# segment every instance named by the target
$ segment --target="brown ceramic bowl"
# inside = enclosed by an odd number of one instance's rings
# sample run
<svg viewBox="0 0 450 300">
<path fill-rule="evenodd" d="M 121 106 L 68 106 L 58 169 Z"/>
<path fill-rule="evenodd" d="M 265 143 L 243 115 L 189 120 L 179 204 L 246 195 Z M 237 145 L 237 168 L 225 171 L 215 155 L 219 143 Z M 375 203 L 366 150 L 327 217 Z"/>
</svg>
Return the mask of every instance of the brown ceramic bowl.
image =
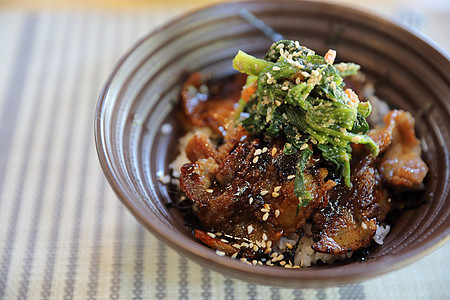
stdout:
<svg viewBox="0 0 450 300">
<path fill-rule="evenodd" d="M 294 1 L 252 1 L 225 3 L 205 8 L 172 21 L 139 41 L 120 61 L 105 84 L 99 99 L 95 123 L 95 134 L 99 158 L 106 176 L 118 196 L 139 221 L 157 237 L 179 252 L 204 266 L 237 278 L 261 284 L 300 288 L 305 287 L 322 287 L 359 281 L 400 268 L 431 252 L 449 239 L 450 225 L 449 177 L 450 113 L 450 64 L 448 55 L 412 33 L 379 17 L 350 8 L 327 3 Z M 173 108 L 179 96 L 180 87 L 189 72 L 198 71 L 220 78 L 233 73 L 231 61 L 239 49 L 262 57 L 272 41 L 238 15 L 241 9 L 246 9 L 287 38 L 296 40 L 322 54 L 330 48 L 336 49 L 340 60 L 357 62 L 376 88 L 377 95 L 389 102 L 394 107 L 399 107 L 411 112 L 416 118 L 417 133 L 423 141 L 424 157 L 430 168 L 426 181 L 426 190 L 422 197 L 425 204 L 416 209 L 404 212 L 382 246 L 372 251 L 364 262 L 358 261 L 338 266 L 316 266 L 305 269 L 287 269 L 279 267 L 250 266 L 228 257 L 220 257 L 212 250 L 197 242 L 184 225 L 178 211 L 165 206 L 171 200 L 167 188 L 157 180 L 157 171 L 162 170 L 168 173 L 168 165 L 175 155 L 180 126 L 174 116 Z M 172 132 L 161 131 L 161 126 L 167 123 L 172 125 Z"/>
</svg>

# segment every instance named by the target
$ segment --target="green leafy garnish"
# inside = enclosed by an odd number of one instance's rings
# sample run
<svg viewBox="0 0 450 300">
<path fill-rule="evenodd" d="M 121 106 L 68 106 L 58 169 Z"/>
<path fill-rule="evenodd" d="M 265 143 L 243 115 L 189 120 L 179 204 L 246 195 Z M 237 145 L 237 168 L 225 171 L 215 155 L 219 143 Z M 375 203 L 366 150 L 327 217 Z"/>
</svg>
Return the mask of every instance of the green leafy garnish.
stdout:
<svg viewBox="0 0 450 300">
<path fill-rule="evenodd" d="M 283 135 L 286 139 L 283 151 L 286 156 L 298 153 L 294 193 L 299 199 L 299 206 L 306 206 L 312 197 L 304 183 L 304 171 L 313 151 L 318 151 L 330 166 L 330 170 L 337 177 L 342 179 L 348 187 L 352 186 L 350 175 L 351 143 L 364 144 L 376 156 L 380 149 L 367 134 L 369 127 L 365 118 L 371 113 L 370 102 L 360 102 L 352 91 L 346 90 L 342 77 L 356 74 L 360 67 L 353 63 L 332 64 L 323 57 L 291 40 L 283 40 L 273 44 L 263 59 L 256 58 L 240 50 L 233 61 L 234 68 L 250 76 L 247 84 L 257 82 L 256 94 L 246 102 L 241 100 L 238 112 L 242 126 L 251 133 L 264 135 L 271 138 Z"/>
</svg>

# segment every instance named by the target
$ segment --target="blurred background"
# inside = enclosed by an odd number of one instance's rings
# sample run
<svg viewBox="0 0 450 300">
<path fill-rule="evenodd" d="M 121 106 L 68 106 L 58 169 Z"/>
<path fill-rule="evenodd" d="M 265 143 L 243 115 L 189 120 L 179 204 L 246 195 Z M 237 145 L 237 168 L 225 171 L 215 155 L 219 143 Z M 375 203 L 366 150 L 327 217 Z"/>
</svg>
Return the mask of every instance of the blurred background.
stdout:
<svg viewBox="0 0 450 300">
<path fill-rule="evenodd" d="M 327 0 L 330 2 L 343 3 L 352 6 L 367 9 L 412 27 L 420 31 L 435 41 L 448 52 L 450 49 L 450 36 L 448 32 L 450 28 L 450 0 L 338 0 Z M 177 12 L 224 1 L 216 0 L 166 0 L 162 1 L 156 0 L 77 0 L 0 0 L 0 8 L 5 9 L 20 8 L 24 9 L 39 10 L 51 8 L 63 9 L 68 8 L 78 9 L 82 8 L 95 9 L 101 8 L 112 9 L 151 9 L 157 6 L 172 6 Z"/>
</svg>

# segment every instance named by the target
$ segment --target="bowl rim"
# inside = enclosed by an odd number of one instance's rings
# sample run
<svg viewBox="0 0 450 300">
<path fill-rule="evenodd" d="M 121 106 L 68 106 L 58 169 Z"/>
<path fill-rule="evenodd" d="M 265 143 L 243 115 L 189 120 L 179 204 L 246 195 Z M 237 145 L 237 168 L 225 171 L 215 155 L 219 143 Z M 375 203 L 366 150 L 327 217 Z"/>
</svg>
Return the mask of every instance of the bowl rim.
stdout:
<svg viewBox="0 0 450 300">
<path fill-rule="evenodd" d="M 230 257 L 221 257 L 209 248 L 182 235 L 174 235 L 170 233 L 170 228 L 155 218 L 150 218 L 144 214 L 139 209 L 121 188 L 118 179 L 114 172 L 112 158 L 109 157 L 105 141 L 106 137 L 104 118 L 107 105 L 107 95 L 117 74 L 132 53 L 151 37 L 173 26 L 184 19 L 199 12 L 222 6 L 237 6 L 241 4 L 261 4 L 273 2 L 268 0 L 248 1 L 236 1 L 211 4 L 184 13 L 158 26 L 138 40 L 118 61 L 103 86 L 99 95 L 95 112 L 94 129 L 94 135 L 97 154 L 103 171 L 110 185 L 118 197 L 138 221 L 150 231 L 161 241 L 167 244 L 173 249 L 182 253 L 208 267 L 225 274 L 247 281 L 268 285 L 274 285 L 270 279 L 274 277 L 286 283 L 285 287 L 320 287 L 359 282 L 396 270 L 418 260 L 446 243 L 450 240 L 450 227 L 440 234 L 417 247 L 413 250 L 395 255 L 395 262 L 392 257 L 380 258 L 375 262 L 370 260 L 364 263 L 363 269 L 360 263 L 353 263 L 341 268 L 337 266 L 333 268 L 332 277 L 329 269 L 315 268 L 296 269 L 276 268 L 270 268 L 270 277 L 266 277 L 267 266 L 250 266 Z M 281 0 L 277 3 L 285 3 L 302 2 L 308 5 L 325 6 L 332 9 L 338 8 L 346 10 L 350 13 L 371 19 L 376 22 L 380 22 L 399 30 L 431 48 L 444 58 L 450 63 L 450 56 L 445 50 L 432 40 L 423 34 L 392 20 L 388 20 L 378 14 L 344 4 L 337 4 L 325 1 L 305 0 L 301 1 L 289 0 Z M 298 280 L 298 284 L 291 283 Z M 184 246 L 189 243 L 189 247 Z M 214 262 L 211 266 L 210 262 Z"/>
</svg>

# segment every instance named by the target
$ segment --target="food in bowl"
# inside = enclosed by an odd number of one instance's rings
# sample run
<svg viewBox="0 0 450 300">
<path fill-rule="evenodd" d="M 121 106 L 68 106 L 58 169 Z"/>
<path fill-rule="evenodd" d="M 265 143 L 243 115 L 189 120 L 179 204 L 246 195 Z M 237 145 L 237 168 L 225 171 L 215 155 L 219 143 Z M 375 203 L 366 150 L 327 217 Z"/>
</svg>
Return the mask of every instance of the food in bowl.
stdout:
<svg viewBox="0 0 450 300">
<path fill-rule="evenodd" d="M 182 139 L 181 155 L 172 165 L 179 180 L 179 188 L 183 193 L 182 203 L 190 205 L 191 212 L 198 222 L 189 223 L 196 238 L 213 249 L 220 255 L 228 255 L 249 264 L 279 265 L 288 268 L 307 267 L 320 262 L 325 263 L 346 260 L 356 253 L 369 249 L 374 242 L 381 244 L 390 227 L 386 222 L 388 213 L 405 205 L 398 193 L 408 190 L 420 190 L 429 168 L 421 158 L 421 145 L 414 132 L 414 120 L 410 113 L 400 110 L 389 111 L 384 118 L 384 124 L 370 130 L 367 120 L 372 110 L 372 105 L 363 96 L 364 84 L 358 65 L 351 63 L 334 63 L 337 53 L 331 49 L 322 57 L 312 50 L 300 45 L 298 41 L 282 40 L 272 45 L 262 60 L 240 51 L 233 61 L 234 67 L 244 75 L 215 84 L 205 81 L 199 73 L 192 74 L 185 83 L 182 92 L 183 121 L 188 121 L 190 133 Z M 377 111 L 383 102 L 377 101 Z"/>
</svg>

